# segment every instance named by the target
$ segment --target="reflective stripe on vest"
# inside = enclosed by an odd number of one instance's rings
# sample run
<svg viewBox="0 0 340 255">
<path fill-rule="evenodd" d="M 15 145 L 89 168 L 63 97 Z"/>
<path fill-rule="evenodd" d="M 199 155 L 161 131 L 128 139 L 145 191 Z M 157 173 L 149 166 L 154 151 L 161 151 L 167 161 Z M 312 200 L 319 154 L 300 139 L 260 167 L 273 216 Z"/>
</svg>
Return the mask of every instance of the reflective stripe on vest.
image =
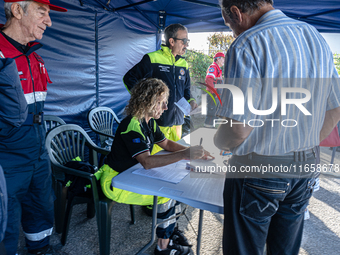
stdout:
<svg viewBox="0 0 340 255">
<path fill-rule="evenodd" d="M 42 231 L 38 233 L 26 233 L 24 232 L 26 238 L 31 241 L 38 241 L 42 240 L 48 236 L 50 236 L 52 234 L 53 228 L 52 226 L 52 228 Z"/>
<path fill-rule="evenodd" d="M 46 100 L 47 92 L 34 92 L 26 94 L 25 95 L 25 99 L 26 97 L 27 104 L 33 104 L 35 102 L 41 102 Z"/>
</svg>

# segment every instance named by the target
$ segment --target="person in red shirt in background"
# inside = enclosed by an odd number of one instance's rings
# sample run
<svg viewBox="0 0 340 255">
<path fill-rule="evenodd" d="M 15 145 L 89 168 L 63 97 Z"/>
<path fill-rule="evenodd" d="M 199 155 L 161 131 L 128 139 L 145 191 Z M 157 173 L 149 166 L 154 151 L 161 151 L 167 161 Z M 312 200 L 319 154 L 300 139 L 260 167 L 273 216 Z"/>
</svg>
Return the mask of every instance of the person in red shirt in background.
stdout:
<svg viewBox="0 0 340 255">
<path fill-rule="evenodd" d="M 221 67 L 224 65 L 225 58 L 225 54 L 221 52 L 217 52 L 214 57 L 214 61 L 209 67 L 207 71 L 205 82 L 208 86 L 207 85 L 207 90 L 214 95 L 217 104 L 218 101 L 216 96 L 213 92 L 209 87 L 215 87 L 215 84 L 221 84 L 223 83 L 223 79 Z M 207 100 L 208 104 L 207 114 L 204 125 L 205 127 L 214 128 L 213 121 L 215 117 L 216 105 L 214 101 L 209 95 Z M 220 92 L 219 88 L 218 93 Z"/>
</svg>

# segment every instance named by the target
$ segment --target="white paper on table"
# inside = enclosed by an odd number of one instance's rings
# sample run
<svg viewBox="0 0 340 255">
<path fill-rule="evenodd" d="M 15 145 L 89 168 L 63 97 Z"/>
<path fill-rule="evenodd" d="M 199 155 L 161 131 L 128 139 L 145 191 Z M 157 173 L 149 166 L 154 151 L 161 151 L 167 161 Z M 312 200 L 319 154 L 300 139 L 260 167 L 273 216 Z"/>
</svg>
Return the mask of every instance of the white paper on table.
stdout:
<svg viewBox="0 0 340 255">
<path fill-rule="evenodd" d="M 161 180 L 176 184 L 180 182 L 185 176 L 189 174 L 190 170 L 186 170 L 186 163 L 190 161 L 187 160 L 181 160 L 181 161 L 161 167 L 153 168 L 147 170 L 143 168 L 139 168 L 131 173 L 146 176 L 152 178 Z"/>
<path fill-rule="evenodd" d="M 183 113 L 184 115 L 188 116 L 190 115 L 191 107 L 190 105 L 184 97 L 182 97 L 179 101 L 174 103 Z"/>
</svg>

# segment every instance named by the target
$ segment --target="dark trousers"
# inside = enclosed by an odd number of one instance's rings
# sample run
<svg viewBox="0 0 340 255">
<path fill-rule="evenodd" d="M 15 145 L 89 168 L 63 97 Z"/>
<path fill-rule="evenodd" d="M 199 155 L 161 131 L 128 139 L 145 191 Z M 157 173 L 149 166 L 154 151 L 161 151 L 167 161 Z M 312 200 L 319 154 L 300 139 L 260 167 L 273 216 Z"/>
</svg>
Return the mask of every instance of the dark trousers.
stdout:
<svg viewBox="0 0 340 255">
<path fill-rule="evenodd" d="M 7 186 L 8 198 L 8 222 L 4 242 L 8 255 L 15 255 L 17 249 L 20 225 L 21 222 L 26 239 L 26 246 L 29 251 L 41 248 L 49 244 L 49 237 L 53 227 L 54 211 L 53 207 L 54 199 L 52 184 L 50 163 L 47 154 L 31 166 L 24 166 L 20 168 L 4 169 Z"/>
<path fill-rule="evenodd" d="M 298 255 L 301 242 L 304 222 L 304 211 L 308 204 L 309 200 L 312 195 L 316 174 L 311 172 L 305 172 L 301 173 L 293 172 L 294 166 L 300 171 L 300 166 L 315 164 L 315 154 L 311 153 L 303 157 L 286 156 L 282 157 L 276 157 L 261 156 L 253 153 L 247 156 L 234 156 L 229 160 L 230 166 L 235 166 L 238 171 L 247 166 L 260 166 L 267 165 L 278 166 L 283 165 L 291 168 L 290 173 L 279 174 L 277 173 L 262 175 L 250 173 L 243 173 L 243 176 L 235 172 L 226 178 L 224 192 L 224 219 L 223 242 L 223 254 L 228 255 L 263 255 L 265 245 L 267 242 L 267 254 L 274 255 Z M 299 158 L 305 161 L 293 161 Z"/>
<path fill-rule="evenodd" d="M 208 93 L 207 96 L 207 115 L 205 120 L 205 124 L 209 125 L 213 125 L 214 123 L 214 119 L 216 119 L 216 115 L 215 115 L 217 107 L 217 105 L 215 105 L 215 103 L 212 98 Z M 216 104 L 219 104 L 219 102 L 216 96 L 214 96 L 215 100 L 216 100 Z"/>
<path fill-rule="evenodd" d="M 7 255 L 7 253 L 3 242 L 0 242 L 0 254 L 3 255 Z"/>
</svg>

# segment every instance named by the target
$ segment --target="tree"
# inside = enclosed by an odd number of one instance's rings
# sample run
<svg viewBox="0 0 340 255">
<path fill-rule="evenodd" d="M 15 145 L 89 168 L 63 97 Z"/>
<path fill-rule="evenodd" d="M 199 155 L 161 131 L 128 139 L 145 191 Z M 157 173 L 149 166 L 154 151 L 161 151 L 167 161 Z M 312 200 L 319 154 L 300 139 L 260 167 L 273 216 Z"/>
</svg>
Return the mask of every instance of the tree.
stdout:
<svg viewBox="0 0 340 255">
<path fill-rule="evenodd" d="M 214 61 L 210 57 L 200 52 L 192 50 L 187 50 L 185 56 L 185 58 L 188 63 L 190 71 L 190 76 L 194 81 L 203 82 L 205 81 L 206 72 L 209 65 Z"/>
<path fill-rule="evenodd" d="M 225 53 L 228 49 L 229 47 L 235 39 L 232 35 L 231 33 L 225 33 L 221 32 L 219 33 L 215 33 L 209 36 L 208 36 L 207 40 L 209 41 L 209 54 L 212 58 L 217 52 L 223 52 Z"/>
<path fill-rule="evenodd" d="M 198 104 L 200 104 L 201 98 L 201 89 L 204 88 L 205 90 L 205 86 L 199 84 L 199 82 L 204 83 L 207 69 L 209 66 L 213 61 L 210 57 L 206 55 L 201 52 L 192 50 L 187 50 L 185 56 L 185 58 L 188 63 L 190 72 L 191 84 L 191 92 L 193 96 L 196 100 Z"/>
<path fill-rule="evenodd" d="M 335 54 L 333 55 L 334 61 L 334 63 L 337 71 L 340 76 L 340 54 Z"/>
</svg>

